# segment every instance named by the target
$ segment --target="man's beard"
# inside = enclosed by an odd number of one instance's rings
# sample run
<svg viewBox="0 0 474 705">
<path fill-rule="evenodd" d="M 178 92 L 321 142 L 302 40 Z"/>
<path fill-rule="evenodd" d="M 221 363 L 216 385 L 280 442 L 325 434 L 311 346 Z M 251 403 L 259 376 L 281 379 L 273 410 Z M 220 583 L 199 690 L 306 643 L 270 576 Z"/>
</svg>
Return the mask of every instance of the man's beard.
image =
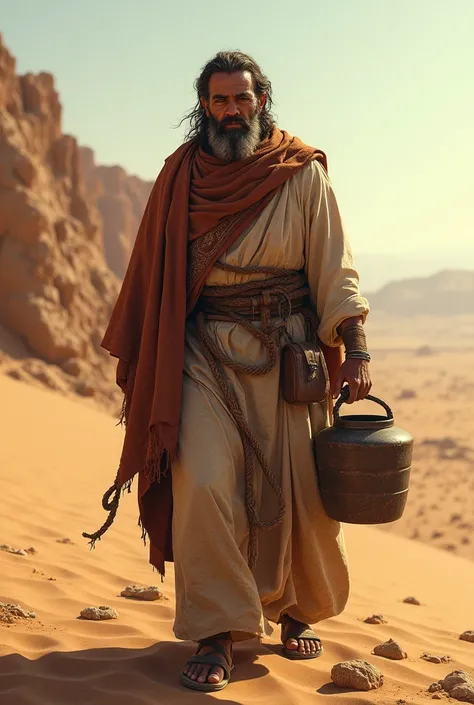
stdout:
<svg viewBox="0 0 474 705">
<path fill-rule="evenodd" d="M 253 155 L 257 148 L 261 140 L 261 127 L 258 113 L 255 113 L 248 121 L 242 117 L 225 118 L 220 122 L 210 115 L 207 133 L 209 144 L 215 157 L 225 162 L 230 162 L 243 160 Z M 231 123 L 238 123 L 242 127 L 232 128 L 227 128 L 226 125 Z"/>
</svg>

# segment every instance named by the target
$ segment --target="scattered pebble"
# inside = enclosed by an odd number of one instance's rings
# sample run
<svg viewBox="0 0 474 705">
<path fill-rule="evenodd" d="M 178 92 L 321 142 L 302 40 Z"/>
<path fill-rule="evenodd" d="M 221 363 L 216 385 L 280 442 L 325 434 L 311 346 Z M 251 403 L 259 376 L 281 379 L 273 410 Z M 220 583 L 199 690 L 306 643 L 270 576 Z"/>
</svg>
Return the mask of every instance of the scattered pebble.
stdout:
<svg viewBox="0 0 474 705">
<path fill-rule="evenodd" d="M 37 617 L 35 613 L 24 609 L 17 604 L 9 603 L 4 603 L 0 602 L 0 622 L 10 624 L 14 623 L 18 619 L 34 619 Z"/>
<path fill-rule="evenodd" d="M 57 539 L 56 542 L 62 544 L 73 545 L 73 542 L 68 538 L 63 538 L 61 539 Z"/>
<path fill-rule="evenodd" d="M 378 614 L 365 618 L 364 622 L 368 624 L 387 624 L 387 621 L 382 614 Z"/>
<path fill-rule="evenodd" d="M 408 597 L 407 597 L 402 601 L 405 603 L 419 606 L 422 604 L 421 603 L 417 598 L 410 596 Z"/>
<path fill-rule="evenodd" d="M 399 644 L 392 639 L 389 639 L 388 641 L 379 645 L 375 647 L 372 653 L 375 655 L 383 657 L 394 660 L 401 660 L 407 658 L 407 654 L 402 648 Z"/>
<path fill-rule="evenodd" d="M 424 660 L 435 664 L 448 663 L 452 660 L 450 656 L 446 655 L 438 656 L 440 655 L 435 655 L 427 653 L 423 653 L 421 657 Z"/>
<path fill-rule="evenodd" d="M 443 689 L 440 683 L 439 682 L 435 682 L 430 685 L 428 689 L 428 692 L 431 693 L 442 691 Z"/>
<path fill-rule="evenodd" d="M 333 666 L 331 673 L 331 678 L 336 686 L 342 688 L 350 688 L 361 691 L 367 691 L 381 687 L 384 681 L 382 673 L 374 665 L 362 660 L 354 660 L 339 663 Z"/>
<path fill-rule="evenodd" d="M 435 693 L 432 695 L 432 699 L 442 700 L 440 699 L 442 699 L 442 695 L 439 693 Z"/>
<path fill-rule="evenodd" d="M 440 694 L 440 698 L 443 691 L 452 698 L 463 702 L 474 703 L 474 680 L 466 671 L 456 670 L 451 673 L 444 679 L 432 684 L 428 689 L 428 692 Z"/>
<path fill-rule="evenodd" d="M 135 585 L 127 586 L 121 593 L 121 597 L 131 598 L 144 601 L 153 601 L 165 598 L 163 594 L 156 586 L 143 587 L 139 587 Z"/>
<path fill-rule="evenodd" d="M 411 399 L 416 398 L 417 394 L 415 390 L 413 389 L 402 389 L 399 394 L 397 398 L 398 400 Z"/>
<path fill-rule="evenodd" d="M 469 642 L 474 643 L 474 630 L 469 630 L 462 633 L 459 638 L 461 640 Z"/>
<path fill-rule="evenodd" d="M 80 617 L 84 619 L 97 621 L 104 620 L 115 619 L 119 617 L 118 612 L 114 609 L 107 606 L 103 606 L 95 607 L 91 606 L 84 609 L 80 612 Z"/>
</svg>

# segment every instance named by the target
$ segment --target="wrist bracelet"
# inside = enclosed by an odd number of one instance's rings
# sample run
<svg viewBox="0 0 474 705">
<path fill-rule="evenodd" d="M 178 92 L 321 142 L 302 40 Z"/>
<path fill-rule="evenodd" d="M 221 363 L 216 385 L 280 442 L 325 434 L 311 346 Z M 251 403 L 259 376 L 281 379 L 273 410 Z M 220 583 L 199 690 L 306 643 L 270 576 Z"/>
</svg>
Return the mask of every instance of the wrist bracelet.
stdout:
<svg viewBox="0 0 474 705">
<path fill-rule="evenodd" d="M 367 351 L 359 350 L 353 350 L 351 351 L 346 351 L 345 355 L 346 359 L 360 359 L 369 362 L 371 361 L 371 357 L 369 353 Z"/>
</svg>

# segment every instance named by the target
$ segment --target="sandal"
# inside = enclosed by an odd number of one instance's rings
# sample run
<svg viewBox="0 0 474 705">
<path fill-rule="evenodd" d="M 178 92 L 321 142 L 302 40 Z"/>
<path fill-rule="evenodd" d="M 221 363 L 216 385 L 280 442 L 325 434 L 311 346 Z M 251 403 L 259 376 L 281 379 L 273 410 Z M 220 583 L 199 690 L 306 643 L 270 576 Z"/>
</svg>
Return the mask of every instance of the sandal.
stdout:
<svg viewBox="0 0 474 705">
<path fill-rule="evenodd" d="M 219 683 L 210 683 L 208 682 L 200 683 L 192 679 L 183 672 L 181 673 L 180 682 L 186 687 L 197 691 L 208 692 L 220 691 L 228 685 L 231 673 L 234 667 L 232 660 L 232 642 L 231 647 L 230 657 L 225 648 L 219 643 L 218 638 L 222 639 L 223 635 L 219 635 L 200 640 L 198 649 L 195 655 L 189 658 L 185 665 L 204 665 L 217 666 L 223 669 L 224 673 L 224 678 Z M 213 652 L 202 655 L 198 655 L 203 646 L 212 646 Z"/>
<path fill-rule="evenodd" d="M 280 622 L 282 625 L 285 636 L 284 640 L 282 637 L 283 652 L 286 657 L 293 660 L 315 659 L 321 656 L 323 652 L 323 648 L 321 640 L 311 628 L 302 629 L 303 624 L 293 619 L 286 615 L 285 614 Z M 302 653 L 297 649 L 290 649 L 285 645 L 289 639 L 301 640 L 299 639 L 317 641 L 320 645 L 319 650 L 314 653 Z M 287 627 L 283 625 L 283 621 L 291 624 Z"/>
</svg>

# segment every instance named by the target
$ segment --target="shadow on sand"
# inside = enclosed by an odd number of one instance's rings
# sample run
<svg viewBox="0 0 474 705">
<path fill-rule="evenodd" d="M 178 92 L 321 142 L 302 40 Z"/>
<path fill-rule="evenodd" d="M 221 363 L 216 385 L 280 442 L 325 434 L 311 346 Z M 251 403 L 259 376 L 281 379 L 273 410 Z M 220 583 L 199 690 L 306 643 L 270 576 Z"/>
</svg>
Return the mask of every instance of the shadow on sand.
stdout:
<svg viewBox="0 0 474 705">
<path fill-rule="evenodd" d="M 193 705 L 198 697 L 209 701 L 208 694 L 194 692 L 179 685 L 179 674 L 187 658 L 195 652 L 195 644 L 166 641 L 147 648 L 102 648 L 68 652 L 52 652 L 35 660 L 16 654 L 0 657 L 0 705 Z M 234 660 L 237 667 L 232 675 L 232 684 L 260 678 L 268 673 L 268 669 L 255 661 L 259 654 L 269 653 L 256 645 L 252 648 L 235 648 Z M 225 697 L 228 691 L 224 690 L 218 701 L 230 705 L 241 705 L 241 703 Z"/>
</svg>

